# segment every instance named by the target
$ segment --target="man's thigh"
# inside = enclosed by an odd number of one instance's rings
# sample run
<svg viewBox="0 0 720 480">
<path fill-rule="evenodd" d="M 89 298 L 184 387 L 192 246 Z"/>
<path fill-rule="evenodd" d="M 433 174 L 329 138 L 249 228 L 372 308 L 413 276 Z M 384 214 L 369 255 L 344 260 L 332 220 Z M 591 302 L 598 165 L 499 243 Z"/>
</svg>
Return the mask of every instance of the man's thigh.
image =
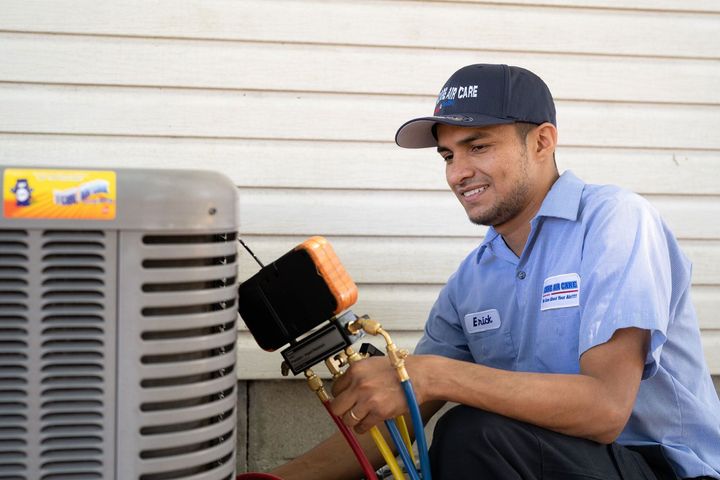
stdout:
<svg viewBox="0 0 720 480">
<path fill-rule="evenodd" d="M 656 477 L 641 455 L 616 444 L 604 445 L 584 439 L 572 437 L 470 407 L 461 405 L 450 410 L 437 423 L 430 452 L 434 480 L 518 479 L 569 480 L 665 480 Z"/>
</svg>

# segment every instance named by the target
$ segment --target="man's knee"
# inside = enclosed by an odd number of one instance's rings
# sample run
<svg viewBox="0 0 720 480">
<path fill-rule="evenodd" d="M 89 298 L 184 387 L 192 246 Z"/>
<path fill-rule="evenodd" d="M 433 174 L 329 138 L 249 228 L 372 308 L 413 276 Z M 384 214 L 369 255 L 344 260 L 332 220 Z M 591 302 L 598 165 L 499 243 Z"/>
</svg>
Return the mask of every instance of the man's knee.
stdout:
<svg viewBox="0 0 720 480">
<path fill-rule="evenodd" d="M 450 410 L 438 420 L 433 437 L 433 444 L 437 443 L 457 452 L 482 449 L 500 452 L 504 449 L 517 447 L 526 446 L 529 442 L 536 445 L 535 439 L 528 425 L 518 421 L 492 413 L 463 405 L 459 405 Z"/>
<path fill-rule="evenodd" d="M 504 437 L 506 432 L 515 428 L 516 421 L 493 413 L 463 405 L 458 405 L 450 410 L 438 420 L 433 434 L 434 441 L 457 441 L 461 443 L 466 442 L 471 438 L 481 442 L 491 442 L 496 439 Z"/>
<path fill-rule="evenodd" d="M 506 417 L 466 406 L 461 405 L 452 409 L 439 419 L 434 431 L 433 440 L 430 452 L 434 475 L 441 479 L 448 478 L 470 478 L 462 472 L 486 471 L 490 478 L 536 478 L 541 464 L 539 447 L 531 426 Z"/>
</svg>

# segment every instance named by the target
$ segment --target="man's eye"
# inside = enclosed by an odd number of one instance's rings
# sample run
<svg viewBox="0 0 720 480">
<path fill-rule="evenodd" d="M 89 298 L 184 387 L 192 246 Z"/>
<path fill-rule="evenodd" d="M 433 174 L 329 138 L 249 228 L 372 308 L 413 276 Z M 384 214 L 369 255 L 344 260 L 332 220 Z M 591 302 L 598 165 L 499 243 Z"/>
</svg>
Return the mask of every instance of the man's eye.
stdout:
<svg viewBox="0 0 720 480">
<path fill-rule="evenodd" d="M 444 156 L 443 159 L 446 163 L 450 162 L 452 159 L 452 155 L 446 155 L 448 156 Z"/>
<path fill-rule="evenodd" d="M 472 151 L 475 152 L 481 151 L 487 148 L 487 145 L 473 145 L 471 148 Z"/>
</svg>

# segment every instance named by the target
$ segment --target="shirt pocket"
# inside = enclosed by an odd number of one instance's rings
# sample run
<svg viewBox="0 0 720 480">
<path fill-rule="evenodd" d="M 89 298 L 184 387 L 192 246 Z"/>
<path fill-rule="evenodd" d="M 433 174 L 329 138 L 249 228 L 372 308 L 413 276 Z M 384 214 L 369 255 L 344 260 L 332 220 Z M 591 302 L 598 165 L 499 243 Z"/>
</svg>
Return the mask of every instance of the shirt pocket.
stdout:
<svg viewBox="0 0 720 480">
<path fill-rule="evenodd" d="M 580 319 L 580 307 L 569 307 L 567 308 L 551 309 L 540 312 L 536 331 L 535 348 L 535 358 L 537 371 L 552 373 L 580 373 L 578 354 Z"/>
<path fill-rule="evenodd" d="M 507 370 L 513 369 L 517 356 L 517 350 L 510 331 L 500 328 L 500 329 L 470 334 L 466 334 L 468 339 L 468 344 L 474 359 L 475 363 L 481 364 L 490 367 Z"/>
</svg>

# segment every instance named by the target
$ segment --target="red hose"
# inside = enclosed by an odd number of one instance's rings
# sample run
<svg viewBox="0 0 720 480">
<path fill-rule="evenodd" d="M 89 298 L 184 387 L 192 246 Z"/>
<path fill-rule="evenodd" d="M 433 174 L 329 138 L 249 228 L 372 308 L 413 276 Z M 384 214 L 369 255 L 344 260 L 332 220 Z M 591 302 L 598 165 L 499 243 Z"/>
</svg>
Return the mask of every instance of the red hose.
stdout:
<svg viewBox="0 0 720 480">
<path fill-rule="evenodd" d="M 363 470 L 366 480 L 378 480 L 375 471 L 355 437 L 346 424 L 337 416 L 332 413 L 329 401 L 322 401 L 323 405 L 345 438 L 355 455 Z M 235 480 L 283 480 L 273 475 L 264 473 L 245 473 L 237 476 Z"/>
<path fill-rule="evenodd" d="M 375 471 L 355 437 L 348 427 L 339 417 L 332 413 L 329 401 L 323 401 L 322 403 L 345 438 L 351 448 L 362 468 L 366 479 L 369 480 L 378 480 Z"/>
</svg>

